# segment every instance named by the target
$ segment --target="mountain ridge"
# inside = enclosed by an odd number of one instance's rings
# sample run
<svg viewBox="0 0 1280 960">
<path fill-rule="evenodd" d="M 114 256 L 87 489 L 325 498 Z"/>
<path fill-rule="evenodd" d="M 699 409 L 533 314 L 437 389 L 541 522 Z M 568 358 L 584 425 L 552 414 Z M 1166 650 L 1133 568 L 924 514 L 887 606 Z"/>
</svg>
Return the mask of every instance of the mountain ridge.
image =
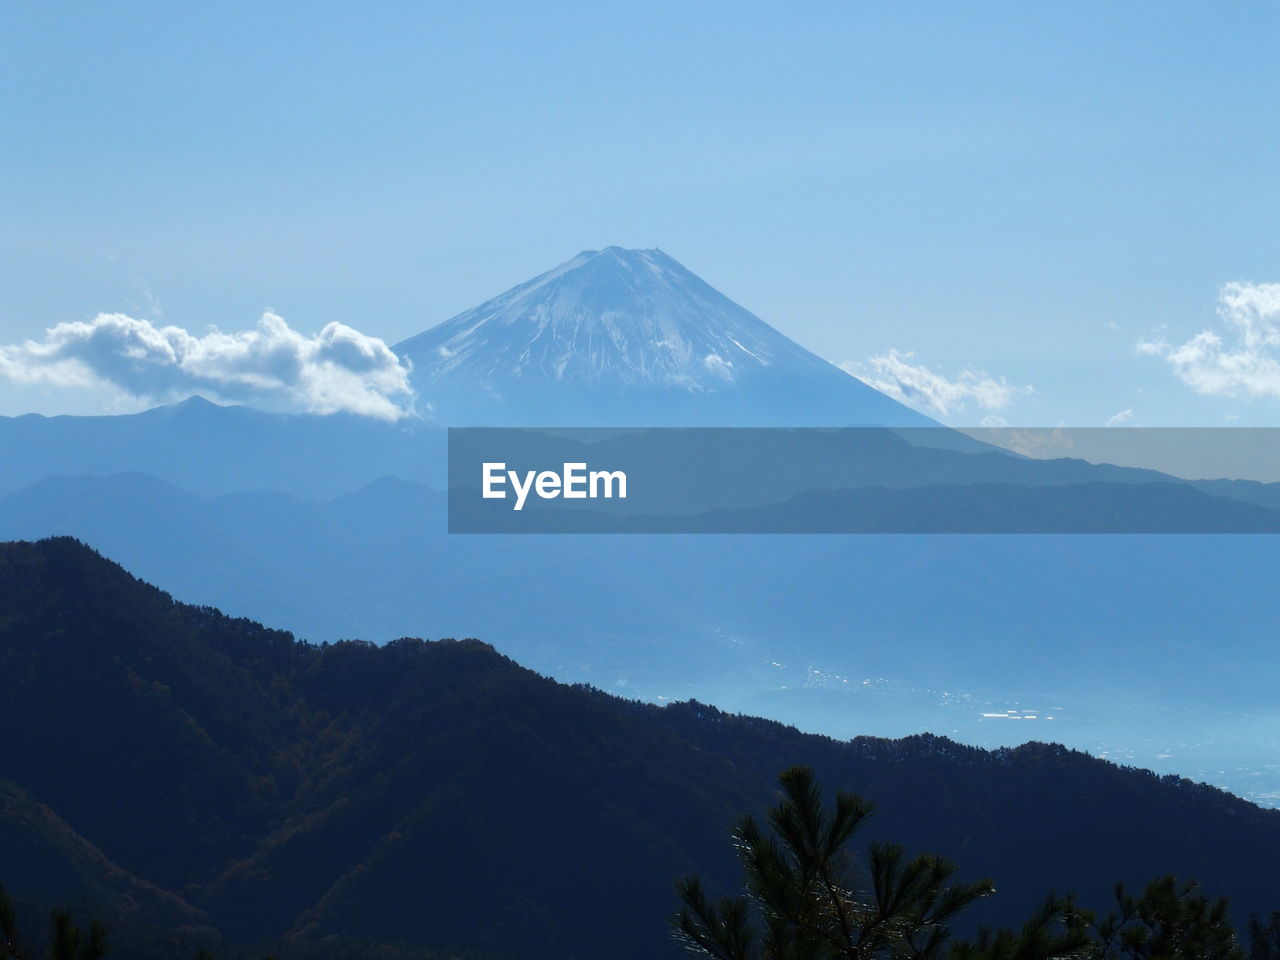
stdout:
<svg viewBox="0 0 1280 960">
<path fill-rule="evenodd" d="M 957 859 L 966 875 L 993 875 L 1005 890 L 974 918 L 999 922 L 1025 914 L 1049 887 L 1077 889 L 1085 903 L 1104 904 L 1115 879 L 1137 884 L 1166 871 L 1199 878 L 1210 891 L 1234 896 L 1240 914 L 1271 909 L 1269 879 L 1280 848 L 1280 812 L 1264 810 L 1212 787 L 1120 767 L 1052 744 L 986 752 L 933 736 L 838 741 L 691 702 L 661 708 L 542 678 L 478 641 L 300 644 L 286 634 L 175 601 L 74 540 L 0 544 L 0 669 L 9 680 L 0 722 L 28 734 L 0 740 L 0 766 L 122 869 L 181 897 L 235 943 L 284 938 L 298 947 L 327 936 L 507 953 L 530 958 L 587 958 L 607 939 L 620 959 L 678 955 L 666 932 L 674 877 L 696 870 L 723 889 L 737 876 L 726 836 L 737 814 L 759 809 L 774 796 L 774 776 L 781 767 L 807 762 L 830 788 L 856 790 L 880 805 L 869 838 L 891 839 Z"/>
<path fill-rule="evenodd" d="M 1280 542 L 1273 536 L 965 536 L 691 535 L 512 537 L 448 535 L 442 491 L 394 479 L 321 504 L 266 492 L 199 498 L 136 476 L 46 481 L 0 500 L 0 539 L 36 539 L 60 532 L 87 540 L 177 595 L 322 640 L 361 637 L 381 642 L 408 634 L 489 637 L 516 660 L 566 682 L 588 681 L 622 695 L 701 700 L 831 733 L 937 731 L 991 747 L 1006 737 L 1053 737 L 1083 748 L 1206 779 L 1274 803 L 1275 780 L 1249 771 L 1267 761 L 1256 741 L 1277 679 L 1267 652 L 1280 603 L 1267 584 Z M 985 713 L 1053 705 L 1055 720 L 1013 726 L 984 718 Z M 1097 660 L 1112 665 L 1101 677 L 1075 665 Z M 1202 638 L 1216 633 L 1231 639 L 1208 651 Z M 553 603 L 567 582 L 573 585 L 573 603 Z M 1126 682 L 1131 675 L 1145 678 L 1141 691 Z"/>
<path fill-rule="evenodd" d="M 809 351 L 728 298 L 660 249 L 630 250 L 614 246 L 588 251 L 394 346 L 394 350 L 413 364 L 412 382 L 427 413 L 448 425 L 854 425 L 926 426 L 934 422 L 877 391 Z"/>
<path fill-rule="evenodd" d="M 394 423 L 348 414 L 290 414 L 264 411 L 245 406 L 222 406 L 195 395 L 184 401 L 132 414 L 93 416 L 42 416 L 0 417 L 0 495 L 55 475 L 69 476 L 143 472 L 197 494 L 214 495 L 248 489 L 274 489 L 317 498 L 337 496 L 387 473 L 436 484 L 443 483 L 443 429 L 422 418 L 404 418 Z"/>
</svg>

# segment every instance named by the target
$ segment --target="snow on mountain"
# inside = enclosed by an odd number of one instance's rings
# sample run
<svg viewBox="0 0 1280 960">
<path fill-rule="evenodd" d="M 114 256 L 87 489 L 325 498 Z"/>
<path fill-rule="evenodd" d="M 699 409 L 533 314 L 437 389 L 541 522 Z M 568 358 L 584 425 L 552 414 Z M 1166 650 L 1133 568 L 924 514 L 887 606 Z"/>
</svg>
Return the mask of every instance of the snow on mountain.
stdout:
<svg viewBox="0 0 1280 960">
<path fill-rule="evenodd" d="M 869 387 L 801 347 L 722 294 L 660 250 L 607 249 L 586 252 L 394 347 L 397 353 L 411 361 L 421 411 L 443 423 L 559 425 L 719 425 L 926 424 L 930 421 Z"/>
</svg>

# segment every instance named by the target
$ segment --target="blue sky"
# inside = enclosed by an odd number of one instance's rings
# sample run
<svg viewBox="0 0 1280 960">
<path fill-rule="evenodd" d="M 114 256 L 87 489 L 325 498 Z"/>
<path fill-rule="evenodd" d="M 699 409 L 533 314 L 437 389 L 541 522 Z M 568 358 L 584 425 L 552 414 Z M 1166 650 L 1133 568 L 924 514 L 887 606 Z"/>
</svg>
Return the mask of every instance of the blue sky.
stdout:
<svg viewBox="0 0 1280 960">
<path fill-rule="evenodd" d="M 1280 424 L 1279 311 L 1267 313 L 1280 276 L 1280 6 L 1262 3 L 343 4 L 8 3 L 0 7 L 0 344 L 41 337 L 47 327 L 112 311 L 201 332 L 250 328 L 268 308 L 307 335 L 337 321 L 393 344 L 585 249 L 614 244 L 660 248 L 816 353 L 882 381 L 895 377 L 949 403 L 946 421 L 1095 426 L 1116 416 L 1133 425 Z M 0 414 L 123 408 L 104 392 L 0 382 Z M 1235 282 L 1253 297 L 1219 314 L 1221 285 Z"/>
</svg>

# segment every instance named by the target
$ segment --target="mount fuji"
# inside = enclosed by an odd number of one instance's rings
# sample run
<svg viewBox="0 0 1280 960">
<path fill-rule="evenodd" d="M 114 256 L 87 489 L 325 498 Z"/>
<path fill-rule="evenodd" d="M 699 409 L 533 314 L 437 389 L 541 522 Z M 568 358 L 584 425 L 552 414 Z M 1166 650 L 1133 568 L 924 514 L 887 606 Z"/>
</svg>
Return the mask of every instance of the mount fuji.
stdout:
<svg viewBox="0 0 1280 960">
<path fill-rule="evenodd" d="M 563 264 L 399 344 L 393 349 L 413 363 L 413 381 L 423 413 L 445 425 L 544 426 L 936 426 L 935 422 L 893 400 L 807 350 L 719 292 L 662 251 L 608 248 L 583 252 Z"/>
</svg>

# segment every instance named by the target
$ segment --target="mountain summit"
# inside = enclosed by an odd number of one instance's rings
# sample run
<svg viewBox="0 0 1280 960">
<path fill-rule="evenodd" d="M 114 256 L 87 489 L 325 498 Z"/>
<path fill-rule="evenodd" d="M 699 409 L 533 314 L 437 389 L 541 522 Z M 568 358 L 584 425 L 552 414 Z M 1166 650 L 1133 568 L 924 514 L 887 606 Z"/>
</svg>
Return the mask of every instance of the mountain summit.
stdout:
<svg viewBox="0 0 1280 960">
<path fill-rule="evenodd" d="M 799 345 L 710 286 L 663 251 L 610 248 L 583 252 L 565 263 L 395 346 L 396 352 L 413 362 L 413 381 L 425 413 L 445 424 L 540 425 L 927 425 L 933 422 L 869 387 Z"/>
</svg>

